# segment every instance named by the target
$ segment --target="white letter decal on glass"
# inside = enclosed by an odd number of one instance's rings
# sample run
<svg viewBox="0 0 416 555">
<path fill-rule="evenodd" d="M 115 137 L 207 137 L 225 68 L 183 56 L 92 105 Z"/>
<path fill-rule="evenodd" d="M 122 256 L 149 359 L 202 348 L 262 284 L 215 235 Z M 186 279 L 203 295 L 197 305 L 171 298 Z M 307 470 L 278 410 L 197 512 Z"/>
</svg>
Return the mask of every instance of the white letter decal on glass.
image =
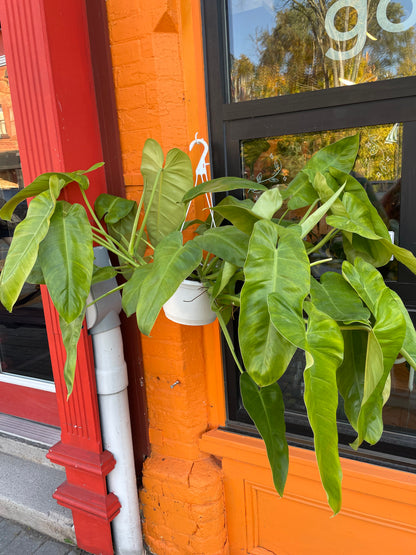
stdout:
<svg viewBox="0 0 416 555">
<path fill-rule="evenodd" d="M 346 51 L 336 50 L 332 48 L 327 49 L 326 56 L 334 60 L 347 60 L 357 55 L 363 49 L 366 40 L 367 24 L 367 4 L 366 0 L 338 0 L 330 6 L 327 12 L 325 20 L 325 28 L 329 37 L 336 41 L 345 41 L 357 37 L 357 41 L 353 47 Z M 357 12 L 357 23 L 350 31 L 338 31 L 335 26 L 335 19 L 339 10 L 348 6 L 354 8 Z"/>
<path fill-rule="evenodd" d="M 389 20 L 387 16 L 387 6 L 391 0 L 380 0 L 377 9 L 377 20 L 380 26 L 385 30 L 389 32 L 402 32 L 407 30 L 411 27 L 416 23 L 416 7 L 415 0 L 411 0 L 412 2 L 412 8 L 411 12 L 409 16 L 405 21 L 398 23 L 394 23 Z"/>
</svg>

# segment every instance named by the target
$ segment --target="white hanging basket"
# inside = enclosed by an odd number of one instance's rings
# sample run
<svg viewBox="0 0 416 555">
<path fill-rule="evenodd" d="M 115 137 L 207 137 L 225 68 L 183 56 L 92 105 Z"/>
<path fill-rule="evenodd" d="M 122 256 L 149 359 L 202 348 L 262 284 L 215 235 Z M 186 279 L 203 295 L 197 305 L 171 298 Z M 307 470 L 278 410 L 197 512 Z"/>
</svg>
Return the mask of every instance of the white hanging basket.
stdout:
<svg viewBox="0 0 416 555">
<path fill-rule="evenodd" d="M 185 325 L 196 326 L 205 325 L 213 322 L 216 318 L 216 314 L 211 310 L 209 297 L 201 283 L 197 281 L 184 280 L 174 294 L 163 306 L 164 311 L 167 318 L 174 322 Z"/>
</svg>

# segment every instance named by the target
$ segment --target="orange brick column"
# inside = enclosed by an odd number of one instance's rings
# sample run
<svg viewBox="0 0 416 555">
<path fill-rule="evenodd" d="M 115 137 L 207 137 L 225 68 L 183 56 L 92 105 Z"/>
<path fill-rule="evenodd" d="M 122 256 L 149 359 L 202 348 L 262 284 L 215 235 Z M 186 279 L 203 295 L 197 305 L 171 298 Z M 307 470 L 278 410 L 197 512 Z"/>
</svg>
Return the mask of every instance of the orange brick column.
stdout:
<svg viewBox="0 0 416 555">
<path fill-rule="evenodd" d="M 150 338 L 143 338 L 142 342 L 148 410 L 151 455 L 144 465 L 141 497 L 145 540 L 152 551 L 158 555 L 196 553 L 207 555 L 228 552 L 222 472 L 218 460 L 199 451 L 199 437 L 207 430 L 225 422 L 222 368 L 218 327 L 215 323 L 209 326 L 192 328 L 171 323 L 161 314 Z M 126 189 L 128 197 L 138 199 L 141 192 L 140 153 L 146 139 L 151 136 L 160 142 L 165 152 L 174 146 L 187 150 L 197 131 L 200 137 L 208 138 L 206 114 L 201 25 L 199 0 L 108 0 L 107 5 Z M 202 153 L 196 147 L 192 152 L 194 168 Z M 195 206 L 196 213 L 202 207 Z"/>
</svg>

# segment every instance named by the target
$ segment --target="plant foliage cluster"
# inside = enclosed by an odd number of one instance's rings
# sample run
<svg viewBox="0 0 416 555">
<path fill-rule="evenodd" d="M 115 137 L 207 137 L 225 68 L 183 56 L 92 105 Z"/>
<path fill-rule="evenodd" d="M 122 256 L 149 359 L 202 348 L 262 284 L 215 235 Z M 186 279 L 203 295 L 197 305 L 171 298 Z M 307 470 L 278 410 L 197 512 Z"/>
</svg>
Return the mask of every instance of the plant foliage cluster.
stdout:
<svg viewBox="0 0 416 555">
<path fill-rule="evenodd" d="M 86 174 L 100 165 L 81 172 L 42 174 L 0 210 L 0 218 L 9 219 L 20 201 L 33 196 L 26 219 L 18 225 L 0 278 L 0 300 L 10 312 L 25 282 L 45 283 L 58 313 L 67 356 L 64 372 L 69 395 L 72 391 L 76 361 L 76 349 L 91 284 L 121 274 L 124 281 L 116 288 L 122 290 L 122 306 L 127 315 L 136 313 L 139 329 L 149 335 L 162 306 L 191 273 L 203 282 L 240 371 L 240 385 L 244 406 L 264 438 L 277 492 L 283 494 L 289 463 L 283 399 L 279 384 L 297 348 L 305 352 L 304 399 L 315 442 L 315 451 L 322 481 L 334 514 L 341 509 L 341 477 L 336 416 L 339 392 L 343 398 L 346 416 L 356 433 L 355 449 L 364 441 L 375 444 L 383 432 L 382 410 L 390 391 L 390 370 L 399 353 L 416 368 L 416 333 L 401 299 L 386 286 L 377 268 L 386 264 L 392 256 L 416 273 L 416 258 L 408 251 L 392 243 L 386 227 L 360 183 L 351 175 L 360 142 L 357 134 L 324 147 L 311 158 L 286 189 L 258 187 L 263 191 L 256 202 L 227 196 L 213 208 L 218 227 L 211 227 L 211 212 L 205 220 L 189 222 L 198 225 L 198 233 L 184 244 L 182 229 L 186 205 L 199 195 L 253 187 L 253 182 L 233 177 L 218 178 L 194 187 L 190 157 L 174 148 L 165 156 L 156 141 L 149 139 L 144 146 L 141 169 L 145 187 L 138 207 L 135 202 L 107 194 L 98 196 L 92 209 L 85 192 L 89 184 Z M 342 240 L 346 258 L 340 271 L 325 272 L 316 280 L 311 269 L 322 262 L 312 256 L 337 234 Z M 238 362 L 225 325 L 239 306 L 239 342 L 244 368 Z M 118 257 L 118 266 L 103 268 L 94 267 L 93 243 L 104 246 Z M 79 186 L 85 206 L 59 199 L 62 189 L 73 181 Z M 304 208 L 304 215 L 298 223 L 275 217 L 284 202 L 289 209 Z M 316 245 L 311 240 L 314 228 L 324 220 L 328 232 Z"/>
</svg>

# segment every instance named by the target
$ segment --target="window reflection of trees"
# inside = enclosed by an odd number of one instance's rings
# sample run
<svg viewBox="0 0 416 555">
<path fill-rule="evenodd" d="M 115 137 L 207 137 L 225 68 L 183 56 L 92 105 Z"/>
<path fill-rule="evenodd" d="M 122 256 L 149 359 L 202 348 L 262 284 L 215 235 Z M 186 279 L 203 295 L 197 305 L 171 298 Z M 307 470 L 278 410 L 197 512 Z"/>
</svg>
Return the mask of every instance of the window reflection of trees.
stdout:
<svg viewBox="0 0 416 555">
<path fill-rule="evenodd" d="M 328 8 L 334 3 L 323 0 L 290 0 L 282 4 L 282 8 L 275 15 L 275 25 L 271 31 L 258 30 L 253 38 L 258 55 L 258 63 L 253 62 L 247 55 L 242 54 L 237 58 L 231 56 L 231 71 L 230 80 L 232 101 L 240 101 L 284 95 L 313 90 L 329 88 L 388 79 L 416 74 L 416 32 L 414 26 L 402 32 L 389 32 L 380 27 L 376 14 L 379 0 L 367 0 L 367 27 L 357 25 L 358 11 L 350 5 L 338 10 L 334 19 L 334 27 L 341 35 L 349 31 L 354 35 L 348 40 L 335 40 L 330 37 L 325 27 L 325 19 Z M 331 48 L 336 52 L 346 53 L 357 44 L 359 33 L 366 33 L 363 49 L 350 59 L 330 59 L 327 54 Z M 390 2 L 387 7 L 387 18 L 394 24 L 406 19 L 405 10 L 400 3 Z M 241 32 L 238 28 L 233 33 Z"/>
</svg>

